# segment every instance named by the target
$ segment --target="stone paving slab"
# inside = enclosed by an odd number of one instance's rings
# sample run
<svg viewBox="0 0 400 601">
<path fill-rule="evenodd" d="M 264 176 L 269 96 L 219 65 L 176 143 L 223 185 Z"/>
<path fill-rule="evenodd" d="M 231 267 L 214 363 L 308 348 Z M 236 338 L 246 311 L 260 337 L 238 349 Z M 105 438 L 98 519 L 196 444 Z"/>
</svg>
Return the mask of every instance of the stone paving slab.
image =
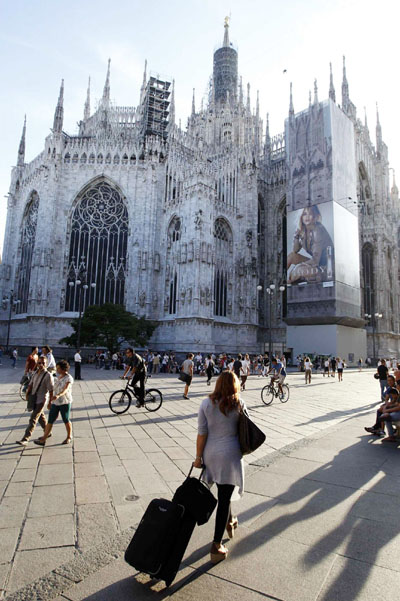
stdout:
<svg viewBox="0 0 400 601">
<path fill-rule="evenodd" d="M 127 527 L 137 524 L 148 502 L 155 496 L 170 496 L 188 472 L 195 450 L 198 406 L 209 391 L 203 378 L 194 378 L 189 401 L 182 400 L 182 387 L 175 376 L 157 376 L 148 382 L 164 391 L 164 403 L 160 411 L 153 414 L 132 407 L 129 412 L 121 416 L 112 415 L 107 404 L 109 394 L 120 384 L 112 372 L 97 371 L 86 368 L 85 380 L 74 385 L 73 425 L 75 442 L 68 449 L 60 446 L 66 434 L 62 422 L 56 424 L 53 437 L 45 449 L 30 444 L 26 449 L 16 447 L 15 442 L 29 418 L 17 394 L 16 371 L 1 371 L 0 392 L 7 390 L 0 405 L 0 428 L 6 426 L 1 432 L 0 461 L 7 476 L 3 480 L 0 471 L 0 538 L 4 530 L 10 540 L 12 528 L 2 528 L 1 511 L 4 502 L 5 516 L 10 507 L 6 499 L 19 499 L 11 523 L 19 525 L 18 534 L 2 565 L 7 567 L 6 584 L 16 582 L 11 562 L 21 555 L 39 551 L 41 539 L 31 551 L 22 550 L 28 538 L 20 533 L 56 515 L 61 506 L 66 515 L 64 538 L 55 549 L 75 549 L 76 553 L 87 552 L 105 538 L 125 532 Z M 349 488 L 362 490 L 362 499 L 350 509 L 351 528 L 375 519 L 374 514 L 384 502 L 389 509 L 382 514 L 383 541 L 387 537 L 383 525 L 394 506 L 387 498 L 398 499 L 400 471 L 395 461 L 375 438 L 366 444 L 362 425 L 371 425 L 379 399 L 379 388 L 372 379 L 372 374 L 347 371 L 343 384 L 316 376 L 311 385 L 306 387 L 302 376 L 290 374 L 291 399 L 285 404 L 275 402 L 267 408 L 260 401 L 260 387 L 266 383 L 266 379 L 250 377 L 243 396 L 252 417 L 267 434 L 267 443 L 251 456 L 245 458 L 248 492 L 240 503 L 243 527 L 249 533 L 261 514 L 276 511 L 281 499 L 296 513 L 298 499 L 316 497 L 322 504 L 328 502 L 321 492 L 324 488 L 337 500 L 341 496 L 332 491 Z M 277 538 L 302 545 L 306 539 L 323 558 L 324 572 L 327 541 L 322 540 L 324 521 L 316 518 L 322 541 L 318 547 L 318 536 L 307 540 L 307 520 L 295 530 L 288 528 Z M 207 547 L 212 536 L 212 526 L 206 525 L 193 540 L 195 556 L 200 558 L 198 550 Z M 334 510 L 324 526 L 333 529 L 335 518 L 343 513 Z M 347 543 L 340 534 L 331 537 L 342 549 Z M 389 558 L 376 550 L 376 557 L 385 568 Z M 32 534 L 34 541 L 46 537 L 40 527 Z M 62 572 L 52 577 L 55 583 L 68 577 Z M 196 577 L 189 591 L 199 591 L 196 584 L 201 578 Z M 362 546 L 354 546 L 353 556 L 362 553 Z M 396 550 L 396 543 L 391 538 L 386 547 Z M 281 467 L 272 460 L 276 454 L 282 462 Z M 312 439 L 315 447 L 302 443 Z M 379 477 L 384 464 L 386 477 Z M 366 538 L 365 525 L 359 536 Z M 352 445 L 346 445 L 351 434 Z M 302 570 L 295 571 L 301 579 Z M 84 570 L 85 561 L 78 569 Z M 340 454 L 348 446 L 352 448 Z"/>
</svg>

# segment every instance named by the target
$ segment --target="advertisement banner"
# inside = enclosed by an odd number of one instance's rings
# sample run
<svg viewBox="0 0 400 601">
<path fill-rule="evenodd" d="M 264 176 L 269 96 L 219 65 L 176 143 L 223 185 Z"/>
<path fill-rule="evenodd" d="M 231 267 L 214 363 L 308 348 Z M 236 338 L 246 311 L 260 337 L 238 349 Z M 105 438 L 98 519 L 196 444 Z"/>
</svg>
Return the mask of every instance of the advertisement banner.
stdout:
<svg viewBox="0 0 400 601">
<path fill-rule="evenodd" d="M 293 287 L 305 284 L 331 282 L 335 281 L 334 238 L 333 209 L 332 202 L 315 204 L 305 208 L 289 212 L 287 216 L 287 235 L 288 245 L 287 268 L 287 283 Z"/>
</svg>

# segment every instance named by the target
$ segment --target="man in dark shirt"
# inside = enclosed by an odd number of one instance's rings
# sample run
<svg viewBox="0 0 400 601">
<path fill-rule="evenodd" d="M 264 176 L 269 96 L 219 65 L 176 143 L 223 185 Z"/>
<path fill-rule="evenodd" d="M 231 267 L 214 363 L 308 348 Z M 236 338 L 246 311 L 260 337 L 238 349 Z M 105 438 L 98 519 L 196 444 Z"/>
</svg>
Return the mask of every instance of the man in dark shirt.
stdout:
<svg viewBox="0 0 400 601">
<path fill-rule="evenodd" d="M 133 388 L 138 381 L 139 383 L 138 400 L 136 404 L 137 407 L 141 407 L 144 405 L 145 389 L 146 367 L 144 359 L 130 347 L 125 351 L 126 357 L 125 362 L 126 368 L 123 375 L 121 377 L 123 380 L 129 373 L 128 378 L 131 377 L 130 386 Z"/>
<path fill-rule="evenodd" d="M 380 365 L 377 368 L 377 372 L 379 376 L 379 380 L 381 391 L 381 397 L 382 401 L 386 401 L 385 400 L 384 392 L 388 385 L 387 381 L 388 373 L 388 368 L 387 368 L 385 359 L 381 359 Z"/>
<path fill-rule="evenodd" d="M 332 357 L 330 361 L 331 365 L 331 369 L 332 373 L 331 376 L 334 377 L 335 377 L 336 369 L 336 358 L 334 357 Z"/>
<path fill-rule="evenodd" d="M 242 355 L 240 354 L 238 354 L 238 356 L 236 360 L 234 362 L 232 368 L 232 370 L 239 379 L 240 381 L 240 372 L 242 365 Z"/>
</svg>

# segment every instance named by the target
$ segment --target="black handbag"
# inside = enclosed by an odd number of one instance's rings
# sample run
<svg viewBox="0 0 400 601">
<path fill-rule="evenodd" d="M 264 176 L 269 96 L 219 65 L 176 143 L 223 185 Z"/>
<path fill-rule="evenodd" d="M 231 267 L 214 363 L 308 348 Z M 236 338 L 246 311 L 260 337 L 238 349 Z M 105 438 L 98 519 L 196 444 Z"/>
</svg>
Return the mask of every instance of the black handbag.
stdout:
<svg viewBox="0 0 400 601">
<path fill-rule="evenodd" d="M 190 376 L 184 372 L 180 372 L 178 379 L 186 384 L 189 382 L 190 378 Z"/>
<path fill-rule="evenodd" d="M 265 442 L 266 436 L 250 418 L 246 410 L 242 406 L 239 413 L 238 429 L 238 433 L 240 448 L 243 456 L 253 452 Z"/>
<path fill-rule="evenodd" d="M 179 486 L 174 495 L 173 502 L 177 503 L 184 506 L 186 511 L 194 517 L 198 525 L 202 525 L 208 522 L 217 504 L 217 499 L 215 498 L 207 484 L 200 480 L 206 467 L 204 465 L 199 478 L 191 477 L 193 464 L 186 479 L 181 486 Z"/>
</svg>

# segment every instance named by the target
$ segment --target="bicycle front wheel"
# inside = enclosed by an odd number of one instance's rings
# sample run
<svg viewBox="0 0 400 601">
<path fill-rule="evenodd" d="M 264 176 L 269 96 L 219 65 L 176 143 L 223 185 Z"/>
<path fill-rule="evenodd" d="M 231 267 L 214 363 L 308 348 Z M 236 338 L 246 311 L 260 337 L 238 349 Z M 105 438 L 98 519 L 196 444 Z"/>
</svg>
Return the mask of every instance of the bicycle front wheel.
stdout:
<svg viewBox="0 0 400 601">
<path fill-rule="evenodd" d="M 163 400 L 162 394 L 159 390 L 155 389 L 146 390 L 144 401 L 144 405 L 147 411 L 157 411 L 161 407 Z"/>
<path fill-rule="evenodd" d="M 109 401 L 109 406 L 112 412 L 116 414 L 122 414 L 126 412 L 129 408 L 131 404 L 132 400 L 130 393 L 125 389 L 116 391 L 110 396 Z"/>
<path fill-rule="evenodd" d="M 288 401 L 289 400 L 290 392 L 289 386 L 285 384 L 283 384 L 282 387 L 282 393 L 279 394 L 279 398 L 282 403 L 284 403 Z"/>
<path fill-rule="evenodd" d="M 19 393 L 20 398 L 24 401 L 26 401 L 26 386 L 27 385 L 23 384 L 20 386 Z"/>
<path fill-rule="evenodd" d="M 272 403 L 274 396 L 274 392 L 270 385 L 267 385 L 261 389 L 261 398 L 264 404 L 268 406 Z"/>
</svg>

